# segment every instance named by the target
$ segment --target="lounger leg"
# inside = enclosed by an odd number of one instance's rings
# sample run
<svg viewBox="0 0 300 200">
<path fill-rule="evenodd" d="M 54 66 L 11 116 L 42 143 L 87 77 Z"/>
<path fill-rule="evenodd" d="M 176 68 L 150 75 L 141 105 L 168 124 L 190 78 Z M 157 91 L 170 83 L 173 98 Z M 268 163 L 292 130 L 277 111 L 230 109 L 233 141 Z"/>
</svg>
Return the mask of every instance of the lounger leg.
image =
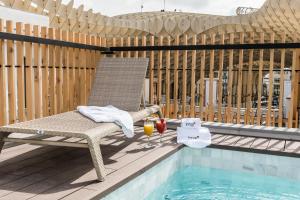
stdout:
<svg viewBox="0 0 300 200">
<path fill-rule="evenodd" d="M 2 150 L 5 142 L 4 143 L 4 138 L 9 137 L 7 136 L 11 133 L 8 133 L 0 132 L 0 154 Z"/>
<path fill-rule="evenodd" d="M 88 139 L 88 144 L 91 155 L 93 162 L 98 178 L 99 181 L 104 181 L 104 178 L 106 175 L 105 169 L 101 152 L 100 145 L 98 142 L 91 139 Z"/>
</svg>

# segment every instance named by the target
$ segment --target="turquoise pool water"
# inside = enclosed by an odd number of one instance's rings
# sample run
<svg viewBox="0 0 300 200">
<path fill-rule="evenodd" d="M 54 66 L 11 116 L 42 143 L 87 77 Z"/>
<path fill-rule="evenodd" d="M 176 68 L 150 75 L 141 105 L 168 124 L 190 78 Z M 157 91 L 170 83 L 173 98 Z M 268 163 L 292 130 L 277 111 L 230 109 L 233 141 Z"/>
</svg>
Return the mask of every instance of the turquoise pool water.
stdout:
<svg viewBox="0 0 300 200">
<path fill-rule="evenodd" d="M 300 200 L 300 158 L 296 158 L 261 154 L 250 153 L 209 148 L 198 150 L 187 148 L 182 149 L 121 187 L 104 198 L 106 200 L 143 200 L 141 199 L 152 200 L 210 200 L 252 199 L 267 200 Z"/>
<path fill-rule="evenodd" d="M 250 173 L 244 173 L 226 170 L 217 169 L 202 167 L 191 167 L 193 166 L 183 168 L 177 171 L 163 184 L 156 189 L 148 196 L 144 199 L 155 200 L 166 200 L 201 199 L 221 199 L 219 200 L 228 199 L 232 200 L 247 199 L 256 200 L 269 199 L 275 200 L 284 199 L 291 199 L 300 200 L 300 182 L 273 177 L 254 175 Z"/>
</svg>

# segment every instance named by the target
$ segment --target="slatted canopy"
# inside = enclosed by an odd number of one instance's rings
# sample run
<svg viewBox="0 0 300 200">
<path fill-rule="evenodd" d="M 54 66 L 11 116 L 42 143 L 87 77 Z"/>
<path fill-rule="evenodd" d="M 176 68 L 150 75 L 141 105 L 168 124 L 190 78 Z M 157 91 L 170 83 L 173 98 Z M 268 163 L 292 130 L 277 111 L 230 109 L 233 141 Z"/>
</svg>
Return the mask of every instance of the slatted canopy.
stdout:
<svg viewBox="0 0 300 200">
<path fill-rule="evenodd" d="M 277 36 L 285 32 L 288 36 L 287 40 L 291 40 L 295 38 L 299 39 L 300 29 L 299 18 L 300 20 L 300 1 L 296 0 L 266 0 L 262 7 L 258 9 L 242 8 L 237 8 L 237 16 L 222 16 L 193 13 L 175 12 L 150 12 L 126 14 L 112 17 L 105 16 L 100 13 L 95 13 L 92 9 L 85 10 L 83 4 L 77 8 L 74 7 L 74 0 L 72 0 L 66 5 L 60 1 L 52 0 L 27 0 L 23 1 L 5 0 L 0 0 L 4 6 L 25 11 L 39 14 L 49 16 L 50 26 L 54 28 L 58 28 L 71 31 L 117 37 L 126 36 L 152 34 L 159 36 L 162 35 L 164 36 L 169 35 L 173 37 L 186 34 L 191 35 L 205 33 L 213 33 L 218 34 L 236 32 L 275 32 Z"/>
</svg>

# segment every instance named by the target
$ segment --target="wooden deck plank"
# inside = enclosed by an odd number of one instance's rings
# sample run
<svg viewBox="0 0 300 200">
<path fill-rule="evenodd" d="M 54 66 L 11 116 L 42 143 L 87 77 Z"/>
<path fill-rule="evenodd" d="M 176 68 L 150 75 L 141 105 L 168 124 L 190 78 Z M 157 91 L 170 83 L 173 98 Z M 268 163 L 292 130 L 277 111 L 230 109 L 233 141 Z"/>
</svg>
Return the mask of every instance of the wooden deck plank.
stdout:
<svg viewBox="0 0 300 200">
<path fill-rule="evenodd" d="M 284 151 L 284 142 L 285 144 L 284 140 L 275 140 L 274 139 L 270 140 L 270 141 L 267 148 L 268 150 L 279 151 Z"/>
<path fill-rule="evenodd" d="M 212 144 L 218 144 L 219 143 L 227 137 L 224 135 L 219 135 L 221 136 L 217 137 L 212 140 Z"/>
<path fill-rule="evenodd" d="M 65 174 L 59 178 L 63 184 L 59 184 L 59 183 L 56 178 L 53 183 L 51 187 L 39 194 L 30 199 L 35 200 L 51 200 L 60 199 L 78 190 L 84 186 L 95 182 L 96 172 L 92 170 L 82 176 L 74 181 L 72 181 L 75 175 L 71 176 L 70 175 L 66 176 Z M 35 186 L 38 187 L 38 186 L 39 185 Z"/>
<path fill-rule="evenodd" d="M 61 148 L 51 149 L 47 147 L 46 149 L 40 148 L 42 149 L 37 149 L 33 151 L 30 151 L 23 155 L 21 154 L 16 155 L 16 157 L 11 157 L 10 159 L 3 162 L 2 160 L 1 164 L 1 168 L 0 171 L 2 170 L 6 170 L 7 172 L 10 170 L 14 170 L 35 164 L 43 162 L 52 158 L 56 158 L 60 155 L 65 154 L 66 152 L 71 150 L 72 149 L 64 150 Z M 18 163 L 18 165 L 16 165 L 13 163 Z M 40 153 L 43 152 L 44 154 Z"/>
<path fill-rule="evenodd" d="M 22 199 L 26 199 L 30 198 L 35 199 L 47 199 L 49 196 L 49 199 L 59 199 L 58 194 L 65 193 L 72 193 L 71 188 L 75 188 L 79 187 L 79 183 L 86 184 L 94 181 L 93 179 L 96 175 L 95 171 L 91 170 L 91 165 L 89 163 L 88 165 L 84 164 L 65 172 L 61 172 L 57 171 L 55 176 L 43 177 L 44 178 L 43 182 L 39 181 L 24 188 L 16 192 L 14 192 L 9 195 L 5 196 L 5 198 L 0 198 L 1 199 L 15 199 L 13 200 Z M 74 182 L 71 181 L 74 179 L 74 174 L 79 174 L 83 172 L 85 174 Z M 70 186 L 69 190 L 61 184 L 67 182 Z M 88 168 L 90 170 L 88 173 L 85 172 Z M 83 178 L 84 176 L 84 181 L 80 182 Z M 60 195 L 61 197 L 65 195 Z"/>
<path fill-rule="evenodd" d="M 48 151 L 46 155 L 40 154 L 36 155 L 29 153 L 25 154 L 25 156 L 29 158 L 23 160 L 21 155 L 14 158 L 8 160 L 4 162 L 2 162 L 3 164 L 0 171 L 8 173 L 13 173 L 13 172 L 21 169 L 25 170 L 27 166 L 28 167 L 33 166 L 38 166 L 42 163 L 44 163 L 50 161 L 52 160 L 50 159 L 57 159 L 59 154 L 65 154 L 63 153 L 65 152 L 57 150 L 59 151 Z M 18 165 L 17 165 L 14 163 L 18 163 Z M 21 160 L 19 161 L 16 160 Z M 31 154 L 31 158 L 30 156 Z"/>
<path fill-rule="evenodd" d="M 75 191 L 77 192 L 72 193 L 69 195 L 61 199 L 64 200 L 76 200 L 89 199 L 93 197 L 98 193 L 97 190 L 82 188 L 82 189 Z"/>
<path fill-rule="evenodd" d="M 34 174 L 34 173 L 38 173 L 43 170 L 47 170 L 50 168 L 54 168 L 58 167 L 58 163 L 67 161 L 73 157 L 67 154 L 61 153 L 60 154 L 60 155 L 53 156 L 48 160 L 43 160 L 40 162 L 36 162 L 36 160 L 32 160 L 35 162 L 28 164 L 29 163 L 23 164 L 23 162 L 14 165 L 10 165 L 3 167 L 2 166 L 1 172 L 3 173 L 20 176 L 21 177 L 23 177 Z"/>
<path fill-rule="evenodd" d="M 242 137 L 238 136 L 227 136 L 226 138 L 218 143 L 218 145 L 222 145 L 231 146 L 235 145 Z"/>
<path fill-rule="evenodd" d="M 0 186 L 6 184 L 15 180 L 21 177 L 18 176 L 7 174 L 0 173 L 1 178 L 0 181 Z"/>
<path fill-rule="evenodd" d="M 256 139 L 252 137 L 241 137 L 236 143 L 234 146 L 246 148 L 250 148 L 250 147 L 254 141 Z"/>
<path fill-rule="evenodd" d="M 6 196 L 7 195 L 13 192 L 26 187 L 32 184 L 43 180 L 45 177 L 54 176 L 57 172 L 58 169 L 53 169 L 46 171 L 43 173 L 35 173 L 29 176 L 23 177 L 14 181 L 1 186 L 0 187 L 0 197 Z M 47 175 L 48 173 L 48 176 Z"/>
<path fill-rule="evenodd" d="M 3 150 L 0 157 L 0 165 L 1 167 L 3 163 L 2 162 L 7 160 L 11 158 L 15 158 L 17 156 L 25 153 L 30 152 L 39 148 L 41 147 L 39 146 L 38 146 L 23 144 L 25 145 L 21 145 L 6 149 Z"/>
<path fill-rule="evenodd" d="M 285 147 L 284 151 L 286 152 L 295 153 L 299 153 L 300 149 L 300 142 L 292 141 L 287 141 L 285 145 Z"/>
<path fill-rule="evenodd" d="M 21 191 L 21 193 L 27 194 L 28 198 L 36 195 L 39 193 L 54 187 L 63 183 L 70 180 L 74 179 L 75 175 L 83 174 L 87 171 L 91 171 L 93 168 L 90 158 L 87 156 L 79 156 L 75 157 L 75 159 L 68 155 L 63 155 L 60 159 L 56 159 L 56 164 L 50 167 L 45 166 L 38 172 L 22 178 L 16 181 L 6 185 L 0 187 L 0 194 L 1 196 L 1 191 L 7 196 L 7 192 L 1 190 L 3 188 L 8 188 L 15 191 Z M 32 181 L 29 181 L 30 184 L 23 184 L 22 179 L 29 179 L 26 177 L 34 177 Z M 20 199 L 18 198 L 25 199 L 21 196 L 17 198 L 18 194 L 14 194 L 12 199 Z M 92 170 L 95 178 L 96 176 L 94 170 Z M 85 155 L 89 152 L 85 151 Z M 69 166 L 77 166 L 71 168 Z M 18 183 L 21 182 L 21 184 Z"/>
<path fill-rule="evenodd" d="M 268 146 L 270 139 L 258 138 L 257 137 L 250 147 L 256 149 L 266 149 Z"/>
</svg>

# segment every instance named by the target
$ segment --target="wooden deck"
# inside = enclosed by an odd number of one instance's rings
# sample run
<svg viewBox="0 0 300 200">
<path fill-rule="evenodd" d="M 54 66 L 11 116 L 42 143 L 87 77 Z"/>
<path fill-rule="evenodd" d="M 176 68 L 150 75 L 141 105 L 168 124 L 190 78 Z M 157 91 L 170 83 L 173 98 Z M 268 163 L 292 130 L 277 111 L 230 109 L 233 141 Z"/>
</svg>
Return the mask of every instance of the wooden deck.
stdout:
<svg viewBox="0 0 300 200">
<path fill-rule="evenodd" d="M 43 147 L 25 144 L 23 145 L 7 144 L 0 157 L 0 200 L 7 199 L 11 200 L 26 199 L 36 199 L 40 200 L 49 199 L 67 199 L 71 200 L 96 198 L 97 199 L 113 190 L 130 179 L 142 173 L 148 168 L 175 151 L 182 147 L 176 144 L 175 139 L 175 131 L 168 131 L 163 138 L 163 145 L 145 149 L 146 139 L 141 128 L 136 128 L 136 137 L 132 139 L 127 139 L 120 133 L 116 133 L 104 139 L 101 147 L 104 158 L 105 165 L 109 174 L 105 182 L 97 182 L 95 173 L 88 150 L 86 149 L 80 149 L 57 147 Z M 213 134 L 213 148 L 228 148 L 240 150 L 260 152 L 267 152 L 275 154 L 281 154 L 300 157 L 300 142 L 294 142 L 290 141 L 237 136 L 233 136 L 218 134 Z M 158 144 L 158 136 L 153 136 L 152 142 Z"/>
</svg>

